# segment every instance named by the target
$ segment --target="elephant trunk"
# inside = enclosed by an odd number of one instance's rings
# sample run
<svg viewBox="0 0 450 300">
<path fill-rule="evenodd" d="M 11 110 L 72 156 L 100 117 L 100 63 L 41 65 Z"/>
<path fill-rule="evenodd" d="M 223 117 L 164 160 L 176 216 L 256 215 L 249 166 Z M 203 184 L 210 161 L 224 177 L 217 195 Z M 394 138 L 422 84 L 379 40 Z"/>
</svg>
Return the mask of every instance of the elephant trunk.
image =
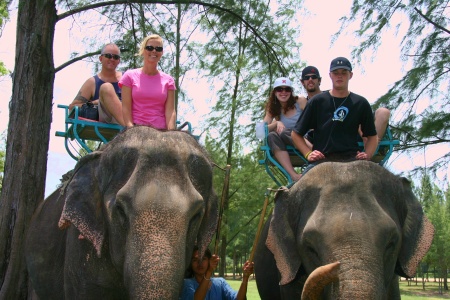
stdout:
<svg viewBox="0 0 450 300">
<path fill-rule="evenodd" d="M 138 229 L 127 242 L 127 252 L 124 269 L 124 275 L 125 283 L 129 288 L 129 293 L 130 299 L 177 299 L 179 294 L 183 279 L 186 263 L 186 231 L 188 226 L 182 221 L 169 217 L 171 229 L 161 225 L 161 220 L 157 220 L 148 214 L 145 221 L 136 221 L 143 227 Z"/>
<path fill-rule="evenodd" d="M 326 299 L 368 299 L 379 300 L 384 299 L 383 295 L 387 292 L 382 288 L 383 284 L 383 280 L 370 272 L 356 268 L 343 265 L 339 262 L 335 262 L 324 266 L 319 267 L 310 274 L 305 282 L 301 297 L 302 300 L 322 299 L 323 296 Z"/>
<path fill-rule="evenodd" d="M 301 299 L 304 300 L 311 300 L 320 299 L 322 293 L 324 288 L 329 284 L 334 281 L 338 280 L 338 276 L 339 272 L 340 264 L 339 262 L 335 262 L 327 265 L 316 268 L 308 277 L 305 283 L 304 288 L 302 292 Z"/>
</svg>

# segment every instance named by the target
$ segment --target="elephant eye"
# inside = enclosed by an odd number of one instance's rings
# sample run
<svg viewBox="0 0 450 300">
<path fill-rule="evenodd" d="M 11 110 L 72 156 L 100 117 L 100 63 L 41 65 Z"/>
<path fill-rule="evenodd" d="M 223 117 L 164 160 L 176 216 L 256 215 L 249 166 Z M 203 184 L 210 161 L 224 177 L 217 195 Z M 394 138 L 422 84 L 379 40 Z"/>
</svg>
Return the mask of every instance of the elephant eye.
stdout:
<svg viewBox="0 0 450 300">
<path fill-rule="evenodd" d="M 117 219 L 122 227 L 126 227 L 127 225 L 127 216 L 126 211 L 121 202 L 116 202 L 115 209 L 115 214 L 117 214 Z"/>
<path fill-rule="evenodd" d="M 315 249 L 309 246 L 305 249 L 309 252 L 309 253 L 315 257 L 319 258 L 317 257 L 319 257 L 318 254 Z"/>
</svg>

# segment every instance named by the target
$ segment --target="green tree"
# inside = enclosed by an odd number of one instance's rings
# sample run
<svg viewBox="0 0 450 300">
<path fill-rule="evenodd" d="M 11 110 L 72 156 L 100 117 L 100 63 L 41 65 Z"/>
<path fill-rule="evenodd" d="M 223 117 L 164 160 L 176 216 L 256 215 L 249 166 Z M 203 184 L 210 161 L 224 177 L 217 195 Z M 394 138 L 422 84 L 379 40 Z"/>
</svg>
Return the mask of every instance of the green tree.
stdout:
<svg viewBox="0 0 450 300">
<path fill-rule="evenodd" d="M 196 48 L 198 53 L 199 66 L 207 75 L 212 85 L 218 80 L 223 82 L 222 87 L 216 92 L 217 100 L 210 117 L 207 121 L 207 127 L 213 128 L 222 134 L 216 136 L 217 142 L 216 147 L 225 151 L 225 164 L 235 167 L 243 152 L 242 144 L 249 144 L 253 126 L 241 126 L 237 121 L 250 116 L 258 116 L 257 119 L 261 119 L 263 102 L 269 86 L 275 77 L 289 74 L 294 75 L 296 70 L 300 69 L 298 61 L 292 56 L 300 46 L 289 37 L 298 35 L 297 28 L 290 26 L 294 13 L 294 6 L 288 9 L 290 2 L 283 3 L 275 13 L 270 12 L 271 2 L 252 1 L 240 2 L 226 0 L 214 2 L 223 7 L 230 7 L 241 15 L 242 19 L 248 20 L 257 27 L 264 41 L 276 41 L 269 44 L 263 43 L 254 37 L 250 29 L 240 20 L 212 8 L 203 16 L 201 24 L 202 30 L 209 33 L 209 42 Z M 228 242 L 228 230 L 222 230 L 220 256 L 225 258 Z M 225 268 L 225 260 L 220 261 L 219 275 L 223 277 Z M 225 199 L 224 212 L 225 216 L 229 216 L 229 199 Z M 228 217 L 223 217 L 222 222 L 223 228 L 228 228 Z M 231 183 L 230 188 L 230 195 L 235 192 Z M 261 168 L 257 173 L 263 173 Z"/>
<path fill-rule="evenodd" d="M 447 270 L 450 265 L 450 252 L 448 251 L 450 244 L 448 237 L 450 234 L 450 227 L 447 220 L 450 218 L 450 206 L 449 202 L 450 198 L 450 189 L 444 194 L 436 185 L 431 183 L 430 176 L 424 171 L 421 184 L 416 192 L 427 216 L 434 226 L 435 230 L 434 238 L 431 246 L 427 254 L 423 259 L 423 263 L 427 265 L 429 269 L 434 268 L 437 272 L 436 276 L 444 279 L 444 289 L 448 291 L 448 274 Z"/>
<path fill-rule="evenodd" d="M 8 8 L 11 1 L 9 0 L 0 0 L 0 28 L 4 25 L 4 21 L 10 20 L 9 19 L 9 12 Z"/>
<path fill-rule="evenodd" d="M 112 1 L 42 0 L 38 1 L 18 0 L 18 22 L 16 38 L 15 68 L 13 74 L 13 84 L 7 138 L 3 185 L 0 197 L 0 283 L 0 299 L 23 299 L 27 297 L 27 275 L 23 257 L 24 243 L 24 234 L 27 230 L 33 211 L 44 196 L 44 191 L 52 107 L 54 78 L 56 70 L 53 59 L 53 49 L 55 26 L 58 21 L 68 17 L 81 18 L 83 12 L 95 9 L 97 11 L 113 4 L 115 9 L 120 10 L 134 3 L 157 3 L 171 5 L 182 3 L 194 4 L 220 11 L 223 16 L 230 14 L 239 21 L 240 28 L 266 48 L 270 48 L 269 43 L 262 36 L 255 26 L 245 19 L 246 15 L 234 12 L 234 7 L 195 1 L 181 1 L 122 0 Z M 258 19 L 255 15 L 251 22 Z M 58 16 L 57 11 L 63 11 Z"/>
<path fill-rule="evenodd" d="M 274 185 L 270 178 L 262 170 L 254 153 L 244 154 L 237 153 L 233 159 L 233 164 L 231 170 L 230 183 L 228 199 L 228 210 L 224 212 L 222 218 L 221 235 L 225 235 L 227 239 L 226 255 L 221 255 L 221 260 L 225 261 L 227 257 L 232 258 L 232 262 L 234 263 L 232 271 L 239 271 L 243 262 L 248 259 L 253 243 L 262 207 L 264 202 L 264 198 L 267 188 Z M 226 164 L 226 153 L 218 140 L 207 135 L 205 142 L 205 146 L 215 163 L 223 168 Z M 220 198 L 223 186 L 224 172 L 220 170 L 216 170 L 214 177 L 214 187 Z M 215 241 L 213 241 L 213 248 L 215 245 Z M 230 269 L 224 270 L 225 271 L 230 272 Z"/>
<path fill-rule="evenodd" d="M 0 0 L 0 35 L 1 37 L 4 26 L 6 20 L 7 22 L 9 19 L 9 12 L 8 8 L 11 1 L 9 0 Z M 0 76 L 7 75 L 9 72 L 5 66 L 3 62 L 0 61 Z"/>
<path fill-rule="evenodd" d="M 387 93 L 377 100 L 376 106 L 385 106 L 398 113 L 401 119 L 390 124 L 395 128 L 395 134 L 401 137 L 402 143 L 400 148 L 404 151 L 412 151 L 425 146 L 437 144 L 449 145 L 450 115 L 449 107 L 450 97 L 450 54 L 448 50 L 450 46 L 450 38 L 448 6 L 448 0 L 399 0 L 393 1 L 353 0 L 350 16 L 342 18 L 342 28 L 354 22 L 360 22 L 360 26 L 354 33 L 362 40 L 361 45 L 352 52 L 358 60 L 368 50 L 373 50 L 376 54 L 376 49 L 382 42 L 382 34 L 390 30 L 397 32 L 406 25 L 406 32 L 402 39 L 402 57 L 408 69 L 406 73 Z M 447 153 L 427 168 L 435 169 L 448 166 L 450 152 Z M 430 101 L 426 108 L 423 112 L 419 106 L 425 101 Z M 408 22 L 403 21 L 406 17 Z"/>
</svg>

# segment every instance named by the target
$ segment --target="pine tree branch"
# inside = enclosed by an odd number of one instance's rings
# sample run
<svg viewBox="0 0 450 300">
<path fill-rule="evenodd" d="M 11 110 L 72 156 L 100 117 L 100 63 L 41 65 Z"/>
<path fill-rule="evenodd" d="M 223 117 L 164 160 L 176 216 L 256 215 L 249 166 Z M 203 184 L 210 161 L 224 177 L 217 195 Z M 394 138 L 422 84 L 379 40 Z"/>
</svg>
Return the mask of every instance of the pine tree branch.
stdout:
<svg viewBox="0 0 450 300">
<path fill-rule="evenodd" d="M 414 7 L 414 10 L 428 22 L 435 26 L 437 28 L 447 33 L 448 34 L 450 34 L 450 31 L 438 24 L 433 21 L 422 13 L 418 8 Z"/>
<path fill-rule="evenodd" d="M 91 57 L 95 55 L 99 55 L 101 52 L 101 50 L 98 50 L 98 51 L 86 53 L 86 54 L 76 57 L 64 63 L 56 68 L 55 69 L 55 73 L 76 62 L 85 59 L 83 58 Z M 127 52 L 130 50 L 126 49 L 120 49 L 121 53 Z"/>
</svg>

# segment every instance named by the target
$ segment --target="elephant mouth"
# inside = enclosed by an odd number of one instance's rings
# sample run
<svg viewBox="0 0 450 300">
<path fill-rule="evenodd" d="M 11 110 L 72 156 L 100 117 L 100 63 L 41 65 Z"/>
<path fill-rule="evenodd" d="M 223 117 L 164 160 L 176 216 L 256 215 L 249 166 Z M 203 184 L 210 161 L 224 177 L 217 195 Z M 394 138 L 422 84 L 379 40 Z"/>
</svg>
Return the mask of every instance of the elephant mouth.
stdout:
<svg viewBox="0 0 450 300">
<path fill-rule="evenodd" d="M 305 283 L 301 298 L 303 300 L 313 300 L 320 299 L 322 293 L 325 287 L 329 284 L 338 280 L 339 276 L 340 262 L 335 262 L 317 268 L 309 275 Z"/>
</svg>

